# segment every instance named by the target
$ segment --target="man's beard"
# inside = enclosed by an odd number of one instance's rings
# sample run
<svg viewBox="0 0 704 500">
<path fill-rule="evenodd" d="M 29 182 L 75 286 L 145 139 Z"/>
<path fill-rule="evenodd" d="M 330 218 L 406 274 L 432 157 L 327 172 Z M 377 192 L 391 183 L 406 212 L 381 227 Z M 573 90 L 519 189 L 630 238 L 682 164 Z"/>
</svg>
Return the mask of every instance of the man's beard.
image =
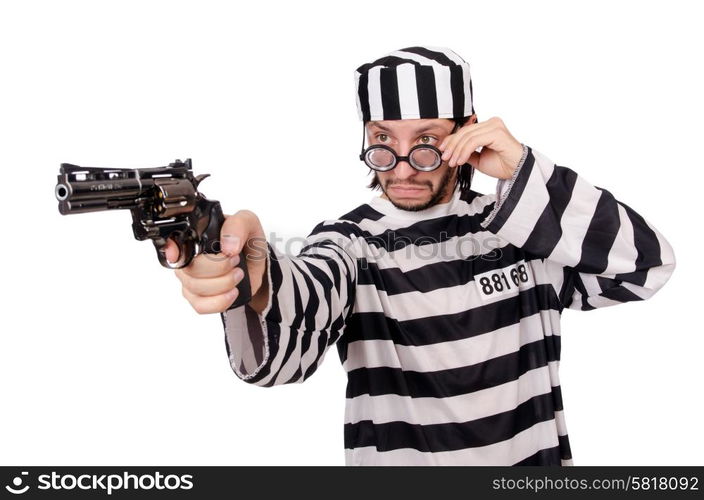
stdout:
<svg viewBox="0 0 704 500">
<path fill-rule="evenodd" d="M 409 211 L 420 211 L 431 207 L 437 205 L 442 198 L 446 195 L 451 183 L 455 169 L 451 168 L 447 168 L 446 172 L 441 179 L 437 190 L 433 192 L 430 198 L 426 203 L 422 203 L 418 205 L 409 205 L 395 202 L 387 192 L 385 186 L 376 178 L 384 193 L 390 202 L 398 209 Z M 432 189 L 432 185 L 428 186 Z"/>
</svg>

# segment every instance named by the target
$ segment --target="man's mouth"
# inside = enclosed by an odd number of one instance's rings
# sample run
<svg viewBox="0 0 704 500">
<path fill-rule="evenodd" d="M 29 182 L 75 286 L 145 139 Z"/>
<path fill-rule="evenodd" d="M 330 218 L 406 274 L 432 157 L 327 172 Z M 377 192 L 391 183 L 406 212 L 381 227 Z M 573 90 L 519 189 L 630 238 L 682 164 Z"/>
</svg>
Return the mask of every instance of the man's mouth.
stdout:
<svg viewBox="0 0 704 500">
<path fill-rule="evenodd" d="M 413 185 L 393 185 L 388 188 L 398 195 L 416 195 L 423 191 L 427 189 L 427 188 L 423 186 Z"/>
</svg>

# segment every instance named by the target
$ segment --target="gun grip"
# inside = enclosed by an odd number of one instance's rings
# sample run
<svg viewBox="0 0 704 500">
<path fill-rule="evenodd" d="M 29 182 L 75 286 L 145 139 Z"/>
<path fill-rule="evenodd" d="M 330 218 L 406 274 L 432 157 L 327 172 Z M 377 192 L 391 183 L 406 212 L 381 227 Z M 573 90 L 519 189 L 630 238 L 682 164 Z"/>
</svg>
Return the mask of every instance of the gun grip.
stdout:
<svg viewBox="0 0 704 500">
<path fill-rule="evenodd" d="M 220 232 L 225 219 L 219 202 L 208 200 L 206 209 L 209 213 L 209 220 L 208 225 L 201 237 L 200 245 L 202 253 L 218 253 L 221 251 L 220 242 Z M 251 285 L 244 252 L 241 252 L 238 267 L 244 272 L 244 277 L 237 286 L 239 292 L 237 297 L 227 310 L 233 309 L 249 302 L 252 298 L 251 291 Z"/>
</svg>

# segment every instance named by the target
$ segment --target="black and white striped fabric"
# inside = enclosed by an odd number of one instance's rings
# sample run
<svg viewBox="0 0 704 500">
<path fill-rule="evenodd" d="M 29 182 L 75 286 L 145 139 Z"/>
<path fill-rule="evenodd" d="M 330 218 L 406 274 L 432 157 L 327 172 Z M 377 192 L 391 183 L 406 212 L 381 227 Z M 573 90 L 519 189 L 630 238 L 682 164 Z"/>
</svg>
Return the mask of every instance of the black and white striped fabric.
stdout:
<svg viewBox="0 0 704 500">
<path fill-rule="evenodd" d="M 536 150 L 524 145 L 524 155 L 513 179 L 499 183 L 498 195 L 471 194 L 418 212 L 402 211 L 380 196 L 337 219 L 323 222 L 313 230 L 299 256 L 287 256 L 268 245 L 269 304 L 260 316 L 246 305 L 223 314 L 226 343 L 233 371 L 244 381 L 264 387 L 303 382 L 315 372 L 329 348 L 335 344 L 348 377 L 344 431 L 345 455 L 347 465 L 572 465 L 559 376 L 561 317 L 564 308 L 586 310 L 650 298 L 669 278 L 676 264 L 671 246 L 651 224 L 605 189 L 595 187 L 569 168 L 558 166 Z"/>
<path fill-rule="evenodd" d="M 408 47 L 391 53 L 373 62 L 362 65 L 355 71 L 356 101 L 359 116 L 362 121 L 431 118 L 450 118 L 455 119 L 471 116 L 474 112 L 469 64 L 450 49 L 435 47 Z"/>
</svg>

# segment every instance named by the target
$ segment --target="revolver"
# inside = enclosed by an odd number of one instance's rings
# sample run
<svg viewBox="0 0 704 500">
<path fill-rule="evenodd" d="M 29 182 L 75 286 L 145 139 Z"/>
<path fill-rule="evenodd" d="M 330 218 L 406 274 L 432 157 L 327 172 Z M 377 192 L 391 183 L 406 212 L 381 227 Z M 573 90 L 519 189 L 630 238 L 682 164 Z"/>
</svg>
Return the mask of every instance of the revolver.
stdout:
<svg viewBox="0 0 704 500">
<path fill-rule="evenodd" d="M 199 184 L 210 174 L 193 176 L 191 158 L 183 162 L 178 159 L 167 166 L 154 168 L 128 169 L 84 167 L 66 163 L 61 163 L 55 195 L 59 203 L 59 211 L 62 215 L 118 209 L 127 209 L 131 211 L 134 237 L 138 240 L 152 239 L 159 261 L 163 267 L 175 269 L 187 266 L 195 256 L 202 253 L 213 254 L 220 252 L 220 231 L 225 219 L 219 202 L 207 199 L 198 189 Z M 241 252 L 239 266 L 244 273 L 244 277 L 237 286 L 239 295 L 228 310 L 250 302 L 251 291 L 245 256 Z M 169 237 L 178 245 L 179 259 L 172 264 L 166 259 L 165 248 Z"/>
</svg>

